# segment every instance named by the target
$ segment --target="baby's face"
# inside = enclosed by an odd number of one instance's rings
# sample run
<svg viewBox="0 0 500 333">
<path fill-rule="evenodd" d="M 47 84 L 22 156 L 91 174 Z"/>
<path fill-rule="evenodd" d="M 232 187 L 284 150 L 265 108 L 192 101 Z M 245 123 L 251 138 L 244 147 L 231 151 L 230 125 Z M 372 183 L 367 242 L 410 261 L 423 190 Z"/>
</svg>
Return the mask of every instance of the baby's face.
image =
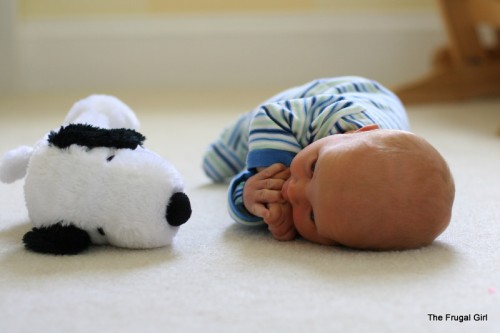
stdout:
<svg viewBox="0 0 500 333">
<path fill-rule="evenodd" d="M 310 241 L 321 244 L 332 245 L 340 243 L 346 228 L 345 223 L 338 223 L 342 208 L 338 206 L 342 201 L 342 188 L 346 186 L 346 179 L 349 179 L 349 168 L 357 161 L 356 154 L 351 153 L 355 150 L 359 154 L 359 149 L 351 149 L 366 140 L 364 132 L 378 129 L 377 125 L 369 125 L 349 134 L 334 135 L 318 140 L 299 152 L 292 162 L 290 168 L 291 176 L 282 187 L 282 195 L 292 206 L 294 225 L 301 236 Z"/>
<path fill-rule="evenodd" d="M 454 183 L 446 163 L 440 154 L 426 141 L 408 132 L 392 130 L 376 130 L 377 126 L 367 126 L 349 134 L 329 136 L 313 143 L 298 153 L 290 165 L 290 176 L 282 188 L 282 196 L 292 205 L 293 224 L 300 235 L 306 239 L 316 243 L 331 245 L 339 244 L 351 247 L 375 249 L 396 249 L 415 248 L 430 244 L 446 227 L 450 220 L 454 194 Z"/>
</svg>

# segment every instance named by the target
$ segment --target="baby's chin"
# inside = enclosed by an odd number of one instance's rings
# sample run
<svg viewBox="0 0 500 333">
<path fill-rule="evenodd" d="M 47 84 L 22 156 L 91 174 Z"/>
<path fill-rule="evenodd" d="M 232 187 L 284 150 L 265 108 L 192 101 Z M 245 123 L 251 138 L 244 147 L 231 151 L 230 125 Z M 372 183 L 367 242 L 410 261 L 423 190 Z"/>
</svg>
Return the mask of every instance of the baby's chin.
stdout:
<svg viewBox="0 0 500 333">
<path fill-rule="evenodd" d="M 404 237 L 388 239 L 385 237 L 380 237 L 380 239 L 374 235 L 372 235 L 376 237 L 367 237 L 355 239 L 356 240 L 351 239 L 342 243 L 342 245 L 350 248 L 362 250 L 377 251 L 399 251 L 415 249 L 421 248 L 430 245 L 434 239 L 419 239 L 418 237 L 406 238 Z"/>
</svg>

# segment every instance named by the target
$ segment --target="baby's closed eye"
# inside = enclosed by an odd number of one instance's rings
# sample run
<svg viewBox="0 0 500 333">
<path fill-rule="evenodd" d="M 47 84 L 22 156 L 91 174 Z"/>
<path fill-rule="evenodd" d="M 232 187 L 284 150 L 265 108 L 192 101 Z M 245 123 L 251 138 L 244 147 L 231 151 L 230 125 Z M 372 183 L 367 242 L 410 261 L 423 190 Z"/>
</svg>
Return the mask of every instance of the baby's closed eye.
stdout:
<svg viewBox="0 0 500 333">
<path fill-rule="evenodd" d="M 315 171 L 316 165 L 317 160 L 315 158 L 310 164 L 308 172 L 310 173 L 309 176 L 311 179 L 312 177 L 313 176 Z"/>
</svg>

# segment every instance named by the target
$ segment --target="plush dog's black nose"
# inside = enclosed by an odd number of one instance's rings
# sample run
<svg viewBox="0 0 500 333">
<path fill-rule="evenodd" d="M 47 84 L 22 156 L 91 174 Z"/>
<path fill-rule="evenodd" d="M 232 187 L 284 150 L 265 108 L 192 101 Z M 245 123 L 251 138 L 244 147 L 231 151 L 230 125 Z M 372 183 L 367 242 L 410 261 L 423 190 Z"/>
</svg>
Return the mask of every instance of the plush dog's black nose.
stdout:
<svg viewBox="0 0 500 333">
<path fill-rule="evenodd" d="M 173 194 L 167 206 L 166 214 L 166 218 L 169 225 L 175 226 L 179 226 L 183 224 L 190 218 L 191 214 L 191 208 L 190 201 L 188 197 L 184 192 L 178 192 Z"/>
</svg>

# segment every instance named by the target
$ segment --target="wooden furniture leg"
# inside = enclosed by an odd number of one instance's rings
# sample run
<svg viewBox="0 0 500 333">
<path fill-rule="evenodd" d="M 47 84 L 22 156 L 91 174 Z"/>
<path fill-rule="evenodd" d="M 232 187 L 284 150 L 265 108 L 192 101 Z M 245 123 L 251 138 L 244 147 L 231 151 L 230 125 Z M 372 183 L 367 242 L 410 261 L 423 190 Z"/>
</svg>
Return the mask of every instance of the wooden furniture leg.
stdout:
<svg viewBox="0 0 500 333">
<path fill-rule="evenodd" d="M 496 44 L 493 49 L 488 49 L 482 45 L 477 30 L 478 24 L 487 24 L 497 28 L 500 27 L 500 0 L 439 0 L 440 8 L 448 36 L 449 44 L 445 49 L 441 49 L 436 52 L 431 73 L 419 80 L 395 88 L 395 92 L 405 104 L 428 102 L 455 101 L 478 97 L 500 97 L 500 29 L 496 30 Z"/>
</svg>

